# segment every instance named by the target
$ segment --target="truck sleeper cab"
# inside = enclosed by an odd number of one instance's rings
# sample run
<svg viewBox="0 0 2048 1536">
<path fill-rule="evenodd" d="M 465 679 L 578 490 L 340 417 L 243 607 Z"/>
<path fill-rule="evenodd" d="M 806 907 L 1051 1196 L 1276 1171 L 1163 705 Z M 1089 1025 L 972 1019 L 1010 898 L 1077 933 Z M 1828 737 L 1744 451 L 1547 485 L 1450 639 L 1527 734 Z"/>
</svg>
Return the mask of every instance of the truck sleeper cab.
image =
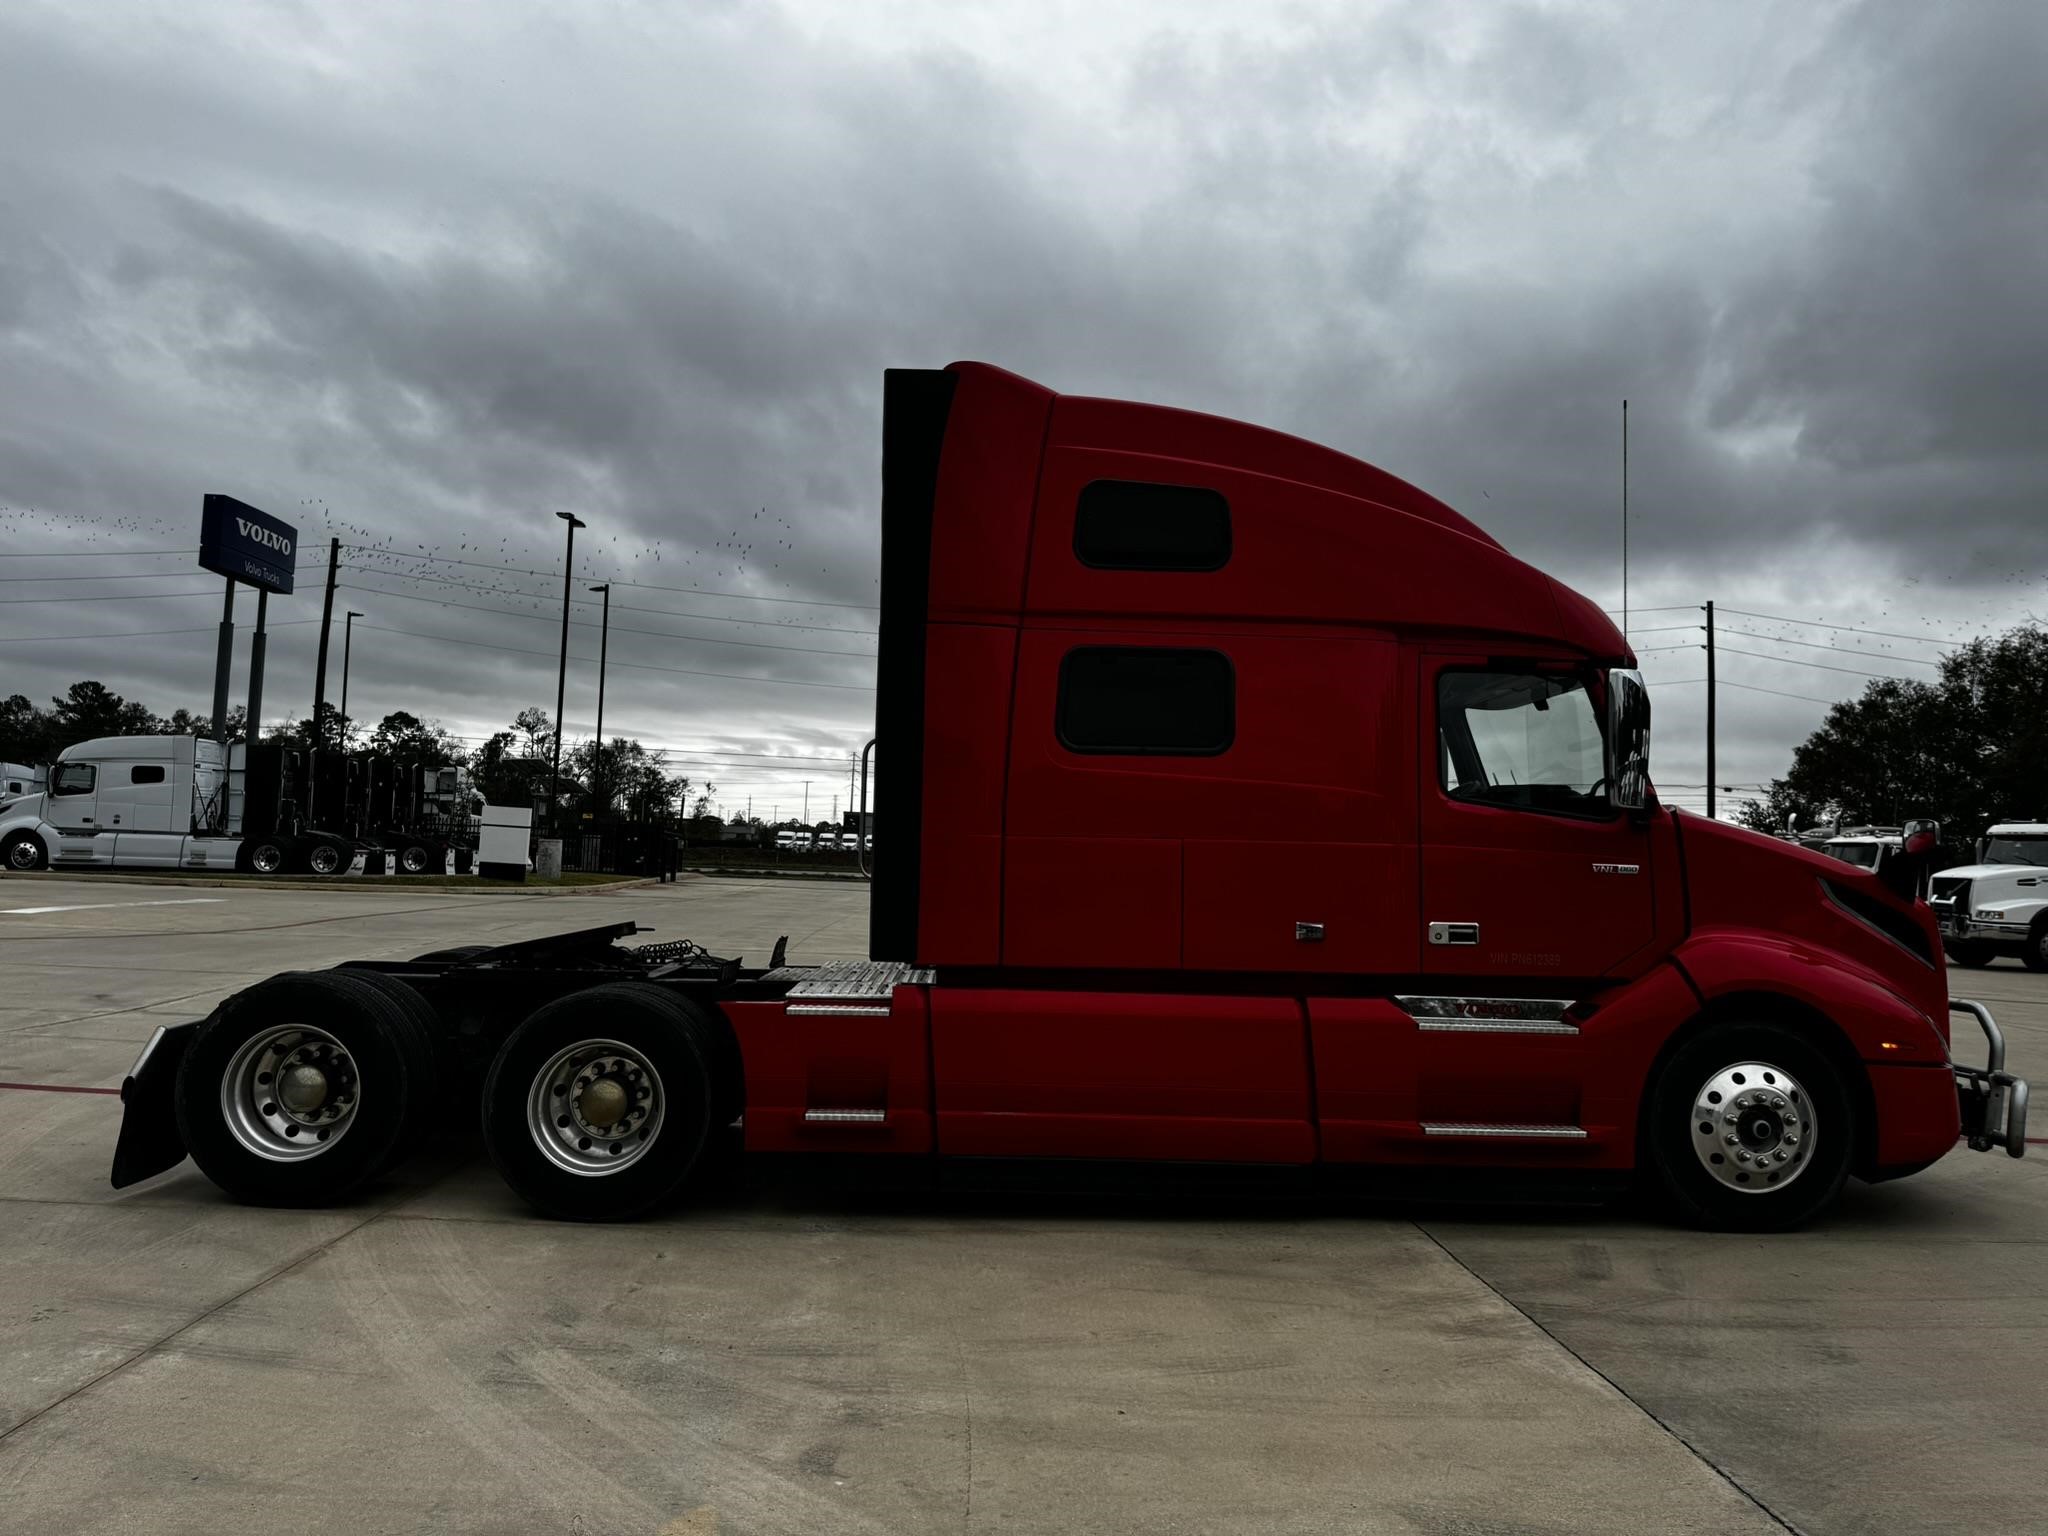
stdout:
<svg viewBox="0 0 2048 1536">
<path fill-rule="evenodd" d="M 1648 778 L 1648 700 L 1624 639 L 1592 603 L 1517 559 L 1456 512 L 1383 471 L 1296 438 L 1189 412 L 1056 394 L 1001 370 L 973 363 L 886 376 L 878 810 L 893 831 L 874 863 L 868 962 L 752 968 L 673 944 L 621 950 L 618 930 L 267 982 L 154 1048 L 133 1076 L 118 1182 L 190 1149 L 218 1183 L 253 1198 L 327 1198 L 404 1148 L 408 1099 L 386 1092 L 370 1133 L 343 1088 L 379 1075 L 412 1085 L 439 1072 L 420 1040 L 462 1039 L 482 1069 L 486 1143 L 505 1178 L 540 1209 L 570 1218 L 632 1215 L 667 1196 L 733 1121 L 749 1153 L 885 1154 L 954 1167 L 1068 1159 L 1589 1183 L 1648 1175 L 1688 1220 L 1754 1229 L 1798 1225 L 1826 1206 L 1849 1173 L 1880 1179 L 1924 1168 L 1958 1141 L 2023 1152 L 2027 1085 L 2008 1074 L 1990 1014 L 1967 1004 L 1991 1048 L 1983 1070 L 1952 1065 L 1940 940 L 1916 883 L 1933 831 L 1913 828 L 1883 875 L 1659 806 Z"/>
</svg>

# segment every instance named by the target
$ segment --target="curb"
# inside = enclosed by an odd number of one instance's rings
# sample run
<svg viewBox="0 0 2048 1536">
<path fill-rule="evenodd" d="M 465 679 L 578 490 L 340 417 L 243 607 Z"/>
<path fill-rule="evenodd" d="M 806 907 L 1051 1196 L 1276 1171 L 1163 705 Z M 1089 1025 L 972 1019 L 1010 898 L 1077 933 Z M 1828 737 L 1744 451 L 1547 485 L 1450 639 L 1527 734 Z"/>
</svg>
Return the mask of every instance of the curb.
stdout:
<svg viewBox="0 0 2048 1536">
<path fill-rule="evenodd" d="M 0 872 L 0 880 L 65 880 L 99 883 L 332 892 L 442 894 L 458 896 L 515 894 L 533 897 L 568 897 L 604 893 L 657 884 L 656 877 L 632 877 L 602 883 L 546 888 L 517 882 L 492 882 L 461 886 L 369 883 L 364 877 L 338 876 L 325 880 L 263 880 L 247 877 L 198 875 L 176 871 L 153 873 L 104 873 L 86 870 L 53 870 L 30 873 L 11 871 Z"/>
</svg>

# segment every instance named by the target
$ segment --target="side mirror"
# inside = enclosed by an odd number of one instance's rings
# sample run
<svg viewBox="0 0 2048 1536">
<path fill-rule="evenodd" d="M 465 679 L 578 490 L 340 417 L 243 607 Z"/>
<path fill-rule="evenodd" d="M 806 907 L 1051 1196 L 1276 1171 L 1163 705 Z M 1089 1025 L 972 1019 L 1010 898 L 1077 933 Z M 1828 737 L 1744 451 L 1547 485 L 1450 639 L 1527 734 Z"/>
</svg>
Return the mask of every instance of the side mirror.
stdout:
<svg viewBox="0 0 2048 1536">
<path fill-rule="evenodd" d="M 1639 810 L 1647 806 L 1650 786 L 1649 773 L 1650 699 L 1640 672 L 1615 668 L 1608 673 L 1608 703 L 1609 803 L 1618 809 Z"/>
<path fill-rule="evenodd" d="M 1879 878 L 1896 894 L 1908 901 L 1922 899 L 1927 889 L 1933 860 L 1939 843 L 1939 823 L 1929 819 L 1914 819 L 1904 823 L 1899 851 L 1890 858 L 1883 861 L 1877 871 Z"/>
</svg>

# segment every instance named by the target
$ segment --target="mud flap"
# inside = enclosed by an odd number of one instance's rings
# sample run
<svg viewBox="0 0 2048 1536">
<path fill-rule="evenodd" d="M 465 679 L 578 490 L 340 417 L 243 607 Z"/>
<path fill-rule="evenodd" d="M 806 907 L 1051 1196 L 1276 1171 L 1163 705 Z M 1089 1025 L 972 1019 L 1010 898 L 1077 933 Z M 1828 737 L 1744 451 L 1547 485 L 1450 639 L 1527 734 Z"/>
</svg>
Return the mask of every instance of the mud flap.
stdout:
<svg viewBox="0 0 2048 1536">
<path fill-rule="evenodd" d="M 113 1188 L 124 1188 L 172 1168 L 186 1157 L 187 1151 L 178 1128 L 175 1109 L 175 1087 L 178 1068 L 201 1024 L 197 1022 L 158 1027 L 121 1086 L 124 1113 L 109 1177 Z"/>
</svg>

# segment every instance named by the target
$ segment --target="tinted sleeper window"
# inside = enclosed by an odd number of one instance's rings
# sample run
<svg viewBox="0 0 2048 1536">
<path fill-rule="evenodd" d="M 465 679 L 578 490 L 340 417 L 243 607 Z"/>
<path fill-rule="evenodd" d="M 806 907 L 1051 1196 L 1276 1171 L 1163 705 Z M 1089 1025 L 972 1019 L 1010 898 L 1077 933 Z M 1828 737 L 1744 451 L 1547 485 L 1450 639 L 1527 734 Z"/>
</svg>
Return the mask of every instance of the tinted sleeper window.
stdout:
<svg viewBox="0 0 2048 1536">
<path fill-rule="evenodd" d="M 1074 545 L 1082 564 L 1103 569 L 1166 571 L 1209 571 L 1221 568 L 1231 556 L 1229 503 L 1221 493 L 1209 488 L 1101 479 L 1084 487 L 1077 503 Z"/>
<path fill-rule="evenodd" d="M 130 782 L 134 784 L 151 784 L 165 782 L 165 770 L 162 766 L 152 765 L 138 765 L 130 769 Z"/>
<path fill-rule="evenodd" d="M 1213 755 L 1227 750 L 1234 737 L 1234 671 L 1227 657 L 1213 650 L 1170 648 L 1092 647 L 1070 651 L 1061 664 L 1056 733 L 1062 744 L 1073 752 L 1133 755 Z"/>
</svg>

